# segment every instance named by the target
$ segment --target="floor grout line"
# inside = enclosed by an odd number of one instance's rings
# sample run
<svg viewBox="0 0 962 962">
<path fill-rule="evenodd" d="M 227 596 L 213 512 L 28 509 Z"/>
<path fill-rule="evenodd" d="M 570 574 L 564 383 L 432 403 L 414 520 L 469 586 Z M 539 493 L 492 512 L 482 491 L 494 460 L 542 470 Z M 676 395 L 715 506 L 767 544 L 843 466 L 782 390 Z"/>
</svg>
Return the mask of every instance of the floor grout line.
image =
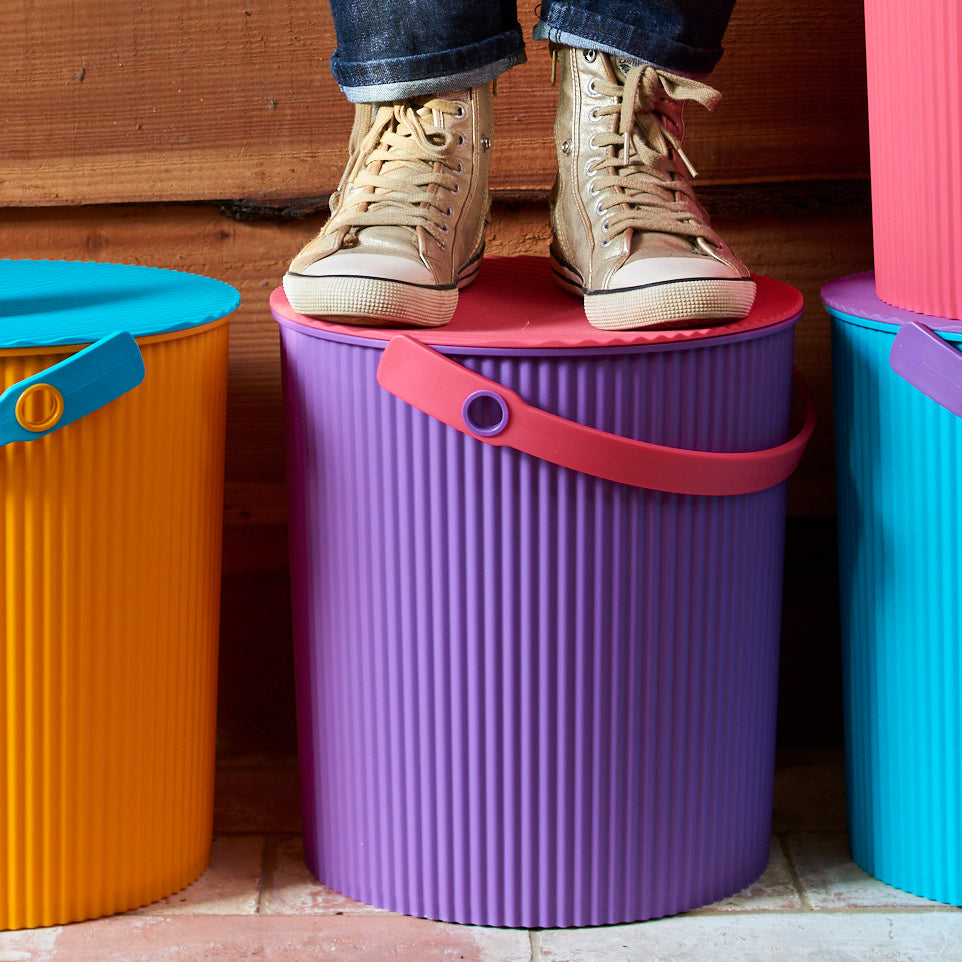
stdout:
<svg viewBox="0 0 962 962">
<path fill-rule="evenodd" d="M 786 861 L 789 875 L 804 909 L 810 912 L 815 912 L 816 910 L 809 897 L 788 843 L 789 831 L 775 835 Z"/>
<path fill-rule="evenodd" d="M 682 915 L 661 917 L 678 919 L 689 918 L 723 919 L 732 917 L 751 916 L 808 915 L 818 916 L 862 914 L 882 914 L 887 915 L 948 913 L 959 912 L 960 908 L 947 904 L 940 904 L 931 906 L 881 905 L 870 906 L 843 906 L 819 908 L 768 908 L 754 909 L 750 908 L 708 912 L 699 910 Z M 643 922 L 625 924 L 636 925 L 646 924 Z M 647 921 L 659 921 L 655 919 Z"/>
<path fill-rule="evenodd" d="M 262 855 L 261 868 L 256 908 L 254 915 L 270 915 L 269 907 L 272 901 L 274 872 L 276 857 L 276 846 L 272 834 L 265 834 Z"/>
</svg>

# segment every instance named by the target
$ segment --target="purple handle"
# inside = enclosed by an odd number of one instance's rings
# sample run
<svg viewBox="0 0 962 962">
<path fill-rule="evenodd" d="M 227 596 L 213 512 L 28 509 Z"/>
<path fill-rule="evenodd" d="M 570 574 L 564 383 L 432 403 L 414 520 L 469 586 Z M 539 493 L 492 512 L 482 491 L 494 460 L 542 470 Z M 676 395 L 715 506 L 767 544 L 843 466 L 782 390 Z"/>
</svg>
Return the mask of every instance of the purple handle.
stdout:
<svg viewBox="0 0 962 962">
<path fill-rule="evenodd" d="M 889 357 L 890 364 L 894 371 L 927 396 L 956 415 L 962 417 L 962 352 L 923 324 L 913 321 L 902 325 L 897 333 Z"/>
</svg>

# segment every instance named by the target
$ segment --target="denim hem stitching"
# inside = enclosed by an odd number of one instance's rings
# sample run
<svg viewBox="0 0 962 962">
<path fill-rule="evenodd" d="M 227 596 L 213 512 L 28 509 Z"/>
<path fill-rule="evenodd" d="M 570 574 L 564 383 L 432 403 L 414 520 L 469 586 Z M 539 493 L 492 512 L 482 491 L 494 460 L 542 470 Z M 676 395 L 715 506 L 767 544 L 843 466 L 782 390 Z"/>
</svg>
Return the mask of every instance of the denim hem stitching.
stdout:
<svg viewBox="0 0 962 962">
<path fill-rule="evenodd" d="M 614 21 L 555 1 L 535 26 L 533 36 L 535 40 L 544 40 L 585 49 L 593 49 L 628 57 L 682 73 L 706 75 L 716 66 L 722 55 L 722 47 L 706 50 L 682 44 L 666 36 L 660 36 L 653 30 L 640 28 L 628 23 Z"/>
<path fill-rule="evenodd" d="M 453 49 L 404 57 L 362 62 L 351 62 L 342 60 L 337 49 L 331 59 L 331 71 L 342 90 L 378 87 L 394 87 L 423 82 L 430 84 L 444 78 L 455 78 L 498 67 L 505 63 L 505 68 L 524 61 L 524 41 L 519 27 L 482 41 Z"/>
</svg>

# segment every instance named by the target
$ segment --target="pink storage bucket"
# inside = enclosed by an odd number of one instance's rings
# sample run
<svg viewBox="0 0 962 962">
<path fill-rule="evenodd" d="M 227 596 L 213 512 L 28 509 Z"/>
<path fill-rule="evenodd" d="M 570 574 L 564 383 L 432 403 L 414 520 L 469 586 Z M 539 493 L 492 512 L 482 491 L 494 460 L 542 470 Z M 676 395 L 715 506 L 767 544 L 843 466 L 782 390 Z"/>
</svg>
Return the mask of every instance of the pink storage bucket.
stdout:
<svg viewBox="0 0 962 962">
<path fill-rule="evenodd" d="M 886 303 L 914 312 L 962 320 L 962 4 L 957 0 L 865 0 L 867 63 L 876 292 Z"/>
<path fill-rule="evenodd" d="M 544 258 L 489 258 L 447 328 L 402 332 L 338 326 L 293 314 L 279 289 L 271 300 L 282 333 L 297 690 L 306 857 L 317 878 L 346 895 L 383 908 L 448 921 L 523 927 L 589 925 L 631 921 L 684 911 L 736 892 L 762 873 L 769 856 L 786 483 L 813 427 L 810 399 L 797 381 L 798 424 L 791 430 L 793 329 L 802 297 L 788 286 L 760 277 L 757 305 L 747 321 L 703 331 L 602 332 L 588 326 L 580 303 L 557 290 Z"/>
</svg>

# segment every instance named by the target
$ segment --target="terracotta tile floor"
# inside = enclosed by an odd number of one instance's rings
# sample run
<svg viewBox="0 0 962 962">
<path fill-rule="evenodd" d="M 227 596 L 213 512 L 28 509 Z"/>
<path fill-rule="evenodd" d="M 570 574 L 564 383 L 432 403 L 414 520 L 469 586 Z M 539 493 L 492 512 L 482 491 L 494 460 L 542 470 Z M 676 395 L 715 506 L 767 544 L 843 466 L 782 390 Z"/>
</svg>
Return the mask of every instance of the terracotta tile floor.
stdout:
<svg viewBox="0 0 962 962">
<path fill-rule="evenodd" d="M 714 962 L 873 962 L 962 959 L 962 911 L 903 893 L 870 878 L 850 862 L 846 846 L 841 755 L 821 752 L 783 756 L 778 767 L 771 859 L 766 873 L 747 891 L 685 915 L 638 924 L 575 930 L 516 931 L 451 925 L 407 918 L 356 903 L 319 884 L 305 868 L 299 832 L 296 762 L 236 758 L 218 769 L 216 834 L 210 868 L 195 884 L 168 899 L 122 916 L 48 929 L 0 933 L 0 962 L 304 962 L 332 959 L 348 962 Z"/>
</svg>

